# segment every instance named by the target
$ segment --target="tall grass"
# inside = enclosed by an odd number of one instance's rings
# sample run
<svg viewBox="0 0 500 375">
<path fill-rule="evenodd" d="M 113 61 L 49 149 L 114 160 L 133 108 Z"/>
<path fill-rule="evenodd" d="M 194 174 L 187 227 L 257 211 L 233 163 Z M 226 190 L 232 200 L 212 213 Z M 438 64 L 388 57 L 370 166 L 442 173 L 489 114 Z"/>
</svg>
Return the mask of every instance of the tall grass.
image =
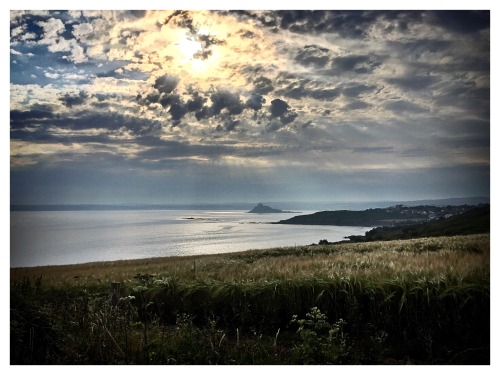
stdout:
<svg viewBox="0 0 500 375">
<path fill-rule="evenodd" d="M 387 360 L 427 363 L 489 363 L 489 235 L 277 249 L 201 257 L 116 263 L 115 273 L 107 276 L 108 266 L 88 265 L 62 268 L 45 268 L 13 271 L 11 295 L 11 359 L 13 363 L 316 363 L 381 363 Z M 89 280 L 115 278 L 122 274 L 122 298 L 116 306 L 108 304 L 107 285 Z M 74 281 L 61 287 L 61 283 L 69 278 Z M 38 282 L 27 276 L 31 273 L 38 276 Z M 309 322 L 307 316 L 322 317 Z M 324 333 L 320 326 L 329 327 Z M 79 272 L 76 280 L 72 272 Z"/>
<path fill-rule="evenodd" d="M 233 282 L 239 281 L 246 282 L 280 278 L 329 277 L 337 275 L 371 275 L 375 277 L 383 277 L 411 272 L 437 276 L 448 273 L 464 276 L 474 273 L 489 273 L 489 235 L 471 235 L 467 236 L 443 237 L 363 243 L 348 243 L 318 246 L 303 246 L 262 250 L 254 250 L 236 253 L 185 257 L 171 257 L 69 265 L 11 269 L 11 282 L 21 282 L 27 278 L 33 280 L 42 277 L 44 285 L 81 285 L 105 283 L 115 281 L 127 283 L 136 282 L 138 274 L 173 277 L 181 280 L 206 279 Z"/>
</svg>

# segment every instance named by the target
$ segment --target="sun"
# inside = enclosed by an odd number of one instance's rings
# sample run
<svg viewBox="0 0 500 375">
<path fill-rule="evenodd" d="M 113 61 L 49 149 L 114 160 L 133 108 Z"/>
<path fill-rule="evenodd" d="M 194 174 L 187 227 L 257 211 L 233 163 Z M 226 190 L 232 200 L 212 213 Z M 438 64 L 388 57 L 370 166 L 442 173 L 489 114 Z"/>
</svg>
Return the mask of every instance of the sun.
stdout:
<svg viewBox="0 0 500 375">
<path fill-rule="evenodd" d="M 196 40 L 195 36 L 189 35 L 180 35 L 175 45 L 177 52 L 177 61 L 184 68 L 194 73 L 206 73 L 216 67 L 216 63 L 218 59 L 218 53 L 212 48 L 207 56 L 205 48 L 204 50 L 202 43 Z"/>
<path fill-rule="evenodd" d="M 188 37 L 180 38 L 176 44 L 179 54 L 179 60 L 186 62 L 191 61 L 196 53 L 202 49 L 201 44 L 192 38 Z"/>
</svg>

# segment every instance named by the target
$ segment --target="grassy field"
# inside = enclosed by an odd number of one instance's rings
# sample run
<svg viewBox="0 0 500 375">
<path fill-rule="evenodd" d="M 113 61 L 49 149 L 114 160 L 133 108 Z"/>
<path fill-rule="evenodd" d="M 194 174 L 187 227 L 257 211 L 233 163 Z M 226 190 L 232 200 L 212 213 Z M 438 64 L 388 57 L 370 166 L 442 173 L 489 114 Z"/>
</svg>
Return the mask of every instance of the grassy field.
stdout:
<svg viewBox="0 0 500 375">
<path fill-rule="evenodd" d="M 490 237 L 486 235 L 476 235 L 284 248 L 205 256 L 161 258 L 76 265 L 11 269 L 11 363 L 98 364 L 474 364 L 489 364 L 490 310 Z M 109 296 L 109 282 L 120 282 L 120 296 L 115 300 Z"/>
</svg>

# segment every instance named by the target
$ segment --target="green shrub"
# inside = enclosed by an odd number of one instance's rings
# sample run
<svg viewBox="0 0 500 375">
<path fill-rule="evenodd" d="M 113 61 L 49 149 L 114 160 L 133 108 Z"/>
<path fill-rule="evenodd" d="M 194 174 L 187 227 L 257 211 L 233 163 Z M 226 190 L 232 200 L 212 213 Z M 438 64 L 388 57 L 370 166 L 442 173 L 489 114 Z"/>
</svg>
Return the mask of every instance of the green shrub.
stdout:
<svg viewBox="0 0 500 375">
<path fill-rule="evenodd" d="M 297 332 L 300 336 L 301 341 L 295 348 L 298 354 L 299 361 L 305 364 L 342 364 L 343 357 L 346 357 L 348 352 L 347 340 L 347 336 L 344 331 L 345 320 L 340 319 L 334 324 L 328 323 L 326 315 L 322 313 L 317 307 L 313 307 L 306 315 L 305 319 L 298 319 L 297 314 L 292 317 L 291 323 L 299 325 Z"/>
</svg>

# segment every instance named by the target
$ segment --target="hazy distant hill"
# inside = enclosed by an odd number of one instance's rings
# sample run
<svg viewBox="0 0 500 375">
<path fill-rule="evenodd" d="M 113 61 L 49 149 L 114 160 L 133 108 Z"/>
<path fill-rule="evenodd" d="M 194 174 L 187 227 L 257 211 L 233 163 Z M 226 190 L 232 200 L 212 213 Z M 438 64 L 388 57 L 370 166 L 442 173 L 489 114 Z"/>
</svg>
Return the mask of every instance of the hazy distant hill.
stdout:
<svg viewBox="0 0 500 375">
<path fill-rule="evenodd" d="M 455 198 L 433 199 L 422 200 L 410 201 L 404 201 L 397 203 L 409 206 L 424 205 L 442 206 L 446 206 L 450 205 L 452 206 L 467 205 L 471 205 L 490 204 L 490 197 L 468 197 L 466 198 Z"/>
</svg>

